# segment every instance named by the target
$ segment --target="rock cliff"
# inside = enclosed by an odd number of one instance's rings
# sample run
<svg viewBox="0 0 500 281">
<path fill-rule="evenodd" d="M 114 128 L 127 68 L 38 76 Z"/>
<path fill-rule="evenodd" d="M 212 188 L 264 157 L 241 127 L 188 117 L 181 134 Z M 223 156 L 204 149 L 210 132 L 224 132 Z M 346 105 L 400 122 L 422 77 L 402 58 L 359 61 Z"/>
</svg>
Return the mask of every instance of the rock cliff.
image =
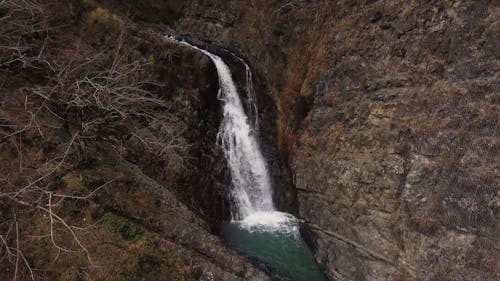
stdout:
<svg viewBox="0 0 500 281">
<path fill-rule="evenodd" d="M 292 180 L 292 184 L 284 188 L 291 194 L 289 203 L 314 233 L 317 259 L 334 280 L 494 280 L 499 278 L 499 217 L 498 136 L 499 52 L 499 4 L 494 1 L 441 1 L 425 3 L 418 1 L 209 1 L 201 3 L 194 1 L 185 4 L 182 17 L 173 25 L 176 32 L 188 34 L 226 46 L 248 59 L 264 85 L 262 95 L 269 94 L 277 105 L 277 144 L 283 160 L 283 169 Z"/>
</svg>

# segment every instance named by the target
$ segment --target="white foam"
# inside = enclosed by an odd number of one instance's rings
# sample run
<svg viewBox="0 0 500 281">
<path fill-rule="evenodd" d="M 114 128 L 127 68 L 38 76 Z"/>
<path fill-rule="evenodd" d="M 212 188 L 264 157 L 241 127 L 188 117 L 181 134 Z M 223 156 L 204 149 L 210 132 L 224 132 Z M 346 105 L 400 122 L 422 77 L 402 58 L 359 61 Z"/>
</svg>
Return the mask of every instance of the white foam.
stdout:
<svg viewBox="0 0 500 281">
<path fill-rule="evenodd" d="M 276 211 L 271 212 L 257 212 L 250 215 L 239 221 L 232 221 L 234 223 L 250 232 L 269 232 L 287 234 L 292 234 L 298 237 L 299 235 L 299 226 L 298 222 L 296 218 L 290 214 Z"/>
</svg>

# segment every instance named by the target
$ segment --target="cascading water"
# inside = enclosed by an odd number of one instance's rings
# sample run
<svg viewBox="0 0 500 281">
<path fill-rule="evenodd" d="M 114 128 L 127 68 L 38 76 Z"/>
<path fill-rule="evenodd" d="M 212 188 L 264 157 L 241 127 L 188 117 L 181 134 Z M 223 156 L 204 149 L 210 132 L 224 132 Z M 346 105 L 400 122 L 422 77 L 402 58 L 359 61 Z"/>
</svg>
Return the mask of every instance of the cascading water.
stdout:
<svg viewBox="0 0 500 281">
<path fill-rule="evenodd" d="M 257 126 L 258 120 L 254 96 L 249 98 L 249 103 L 252 104 L 250 109 L 255 115 L 255 121 L 253 124 L 249 122 L 238 93 L 229 68 L 220 57 L 190 44 L 184 41 L 178 41 L 179 43 L 201 51 L 211 59 L 215 65 L 218 73 L 220 87 L 218 97 L 223 103 L 223 119 L 218 135 L 218 141 L 224 151 L 227 162 L 231 172 L 232 188 L 231 190 L 234 201 L 234 205 L 231 211 L 233 220 L 240 220 L 256 214 L 276 211 L 272 199 L 271 183 L 267 170 L 265 161 L 258 144 L 255 133 L 257 128 L 251 126 Z M 247 78 L 251 79 L 251 74 L 247 73 Z M 245 65 L 249 72 L 249 67 Z"/>
<path fill-rule="evenodd" d="M 246 115 L 228 67 L 220 57 L 207 53 L 215 64 L 219 77 L 220 86 L 219 95 L 219 99 L 223 101 L 223 117 L 222 124 L 219 131 L 218 138 L 227 160 L 231 173 L 233 187 L 232 191 L 235 201 L 235 205 L 233 209 L 233 220 L 244 219 L 253 214 L 261 212 L 271 212 L 275 210 L 272 200 L 272 193 L 269 175 L 268 174 L 265 161 L 260 150 L 255 134 Z"/>
<path fill-rule="evenodd" d="M 224 151 L 231 174 L 232 187 L 231 194 L 234 203 L 231 210 L 232 221 L 224 226 L 224 237 L 229 245 L 241 252 L 259 259 L 281 274 L 296 281 L 321 281 L 326 280 L 314 261 L 312 255 L 301 239 L 299 232 L 299 225 L 295 217 L 289 214 L 277 211 L 273 203 L 271 183 L 265 160 L 262 154 L 257 140 L 258 132 L 258 112 L 255 96 L 251 82 L 252 78 L 250 67 L 240 58 L 232 54 L 245 65 L 247 82 L 247 100 L 246 109 L 252 120 L 247 117 L 230 70 L 221 57 L 183 41 L 167 36 L 167 39 L 200 51 L 211 59 L 216 67 L 219 79 L 219 90 L 218 97 L 223 103 L 223 117 L 217 140 Z"/>
</svg>

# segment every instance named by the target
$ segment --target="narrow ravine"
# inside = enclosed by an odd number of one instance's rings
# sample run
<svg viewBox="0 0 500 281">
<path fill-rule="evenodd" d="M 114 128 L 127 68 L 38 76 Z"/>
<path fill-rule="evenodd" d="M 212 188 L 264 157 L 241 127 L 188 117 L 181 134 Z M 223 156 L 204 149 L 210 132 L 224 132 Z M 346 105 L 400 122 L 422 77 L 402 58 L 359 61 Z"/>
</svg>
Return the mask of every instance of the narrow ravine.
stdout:
<svg viewBox="0 0 500 281">
<path fill-rule="evenodd" d="M 231 173 L 231 221 L 223 226 L 223 237 L 228 245 L 243 254 L 256 259 L 264 263 L 273 271 L 284 278 L 295 281 L 322 281 L 326 279 L 316 263 L 311 252 L 302 239 L 299 230 L 299 224 L 296 218 L 290 214 L 277 211 L 273 202 L 272 188 L 268 170 L 258 142 L 258 111 L 255 96 L 252 92 L 250 68 L 242 59 L 238 58 L 245 66 L 247 73 L 247 91 L 249 112 L 256 114 L 250 118 L 246 114 L 230 70 L 222 58 L 216 55 L 182 40 L 167 36 L 167 39 L 200 51 L 209 57 L 216 67 L 219 79 L 219 90 L 218 97 L 223 107 L 223 117 L 219 131 L 217 141 L 223 150 Z"/>
</svg>

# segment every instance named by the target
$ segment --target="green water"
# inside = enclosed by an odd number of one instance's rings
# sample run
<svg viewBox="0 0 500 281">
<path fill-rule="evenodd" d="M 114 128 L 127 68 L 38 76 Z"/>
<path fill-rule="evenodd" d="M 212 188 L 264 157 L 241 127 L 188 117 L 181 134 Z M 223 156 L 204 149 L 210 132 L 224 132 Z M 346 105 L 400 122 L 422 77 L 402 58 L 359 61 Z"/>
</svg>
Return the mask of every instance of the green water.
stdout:
<svg viewBox="0 0 500 281">
<path fill-rule="evenodd" d="M 257 259 L 264 263 L 280 275 L 292 281 L 328 281 L 320 270 L 313 257 L 312 253 L 302 240 L 298 235 L 298 230 L 294 232 L 282 232 L 264 229 L 256 230 L 257 229 L 250 230 L 237 223 L 227 223 L 223 228 L 223 237 L 228 245 L 243 254 Z"/>
</svg>

